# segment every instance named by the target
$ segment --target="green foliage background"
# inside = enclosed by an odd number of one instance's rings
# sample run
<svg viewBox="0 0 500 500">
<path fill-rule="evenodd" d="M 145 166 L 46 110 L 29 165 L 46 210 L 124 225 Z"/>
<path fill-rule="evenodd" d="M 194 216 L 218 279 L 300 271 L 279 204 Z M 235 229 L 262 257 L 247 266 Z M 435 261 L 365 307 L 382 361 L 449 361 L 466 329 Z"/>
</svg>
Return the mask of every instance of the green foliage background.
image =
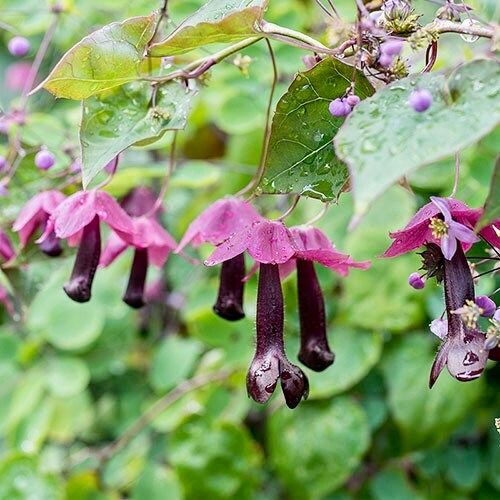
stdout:
<svg viewBox="0 0 500 500">
<path fill-rule="evenodd" d="M 402 227 L 430 194 L 448 195 L 453 182 L 452 159 L 429 166 L 408 177 L 415 194 L 394 186 L 376 201 L 353 233 L 345 230 L 354 210 L 351 196 L 345 193 L 318 224 L 338 246 L 358 260 L 374 259 L 372 269 L 340 279 L 324 269 L 318 269 L 326 300 L 330 340 L 337 357 L 334 365 L 321 374 L 310 372 L 311 398 L 291 412 L 277 394 L 265 408 L 246 398 L 244 378 L 253 350 L 256 279 L 249 280 L 245 295 L 247 318 L 235 324 L 222 321 L 211 312 L 218 285 L 217 270 L 192 265 L 176 255 L 169 259 L 164 271 L 169 291 L 164 302 L 135 313 L 121 302 L 132 257 L 128 252 L 110 268 L 97 273 L 92 301 L 86 305 L 72 303 L 61 290 L 73 264 L 71 250 L 58 260 L 45 259 L 35 248 L 28 248 L 22 257 L 31 264 L 6 273 L 19 291 L 25 315 L 13 321 L 0 311 L 0 499 L 117 499 L 152 500 L 246 498 L 251 499 L 491 499 L 500 496 L 500 439 L 493 422 L 500 414 L 500 367 L 491 365 L 481 379 L 462 385 L 443 373 L 432 392 L 427 389 L 427 378 L 437 343 L 427 328 L 428 322 L 442 313 L 441 289 L 431 284 L 419 293 L 406 285 L 407 276 L 419 266 L 417 256 L 409 255 L 392 260 L 375 259 L 389 245 L 388 232 Z M 246 185 L 258 164 L 271 74 L 266 46 L 259 44 L 243 51 L 254 59 L 247 79 L 228 61 L 217 66 L 195 100 L 186 131 L 179 135 L 180 167 L 175 173 L 166 199 L 165 225 L 178 240 L 191 220 L 211 202 Z M 45 76 L 63 52 L 92 29 L 115 20 L 151 12 L 154 1 L 67 0 L 71 13 L 65 16 L 42 72 Z M 63 169 L 70 161 L 60 148 L 77 144 L 79 104 L 71 101 L 56 101 L 44 91 L 32 98 L 32 110 L 22 138 L 29 144 L 46 144 L 59 155 L 57 168 Z M 486 197 L 500 137 L 498 130 L 464 152 L 458 197 L 472 206 L 481 206 Z M 133 148 L 123 156 L 119 172 L 107 189 L 118 197 L 138 183 L 156 185 L 163 175 L 170 137 L 167 133 L 160 146 Z M 0 18 L 39 42 L 49 21 L 40 0 L 0 0 Z M 0 200 L 2 226 L 15 217 L 22 203 L 48 182 L 33 166 L 33 154 L 28 154 L 10 188 L 10 196 Z M 184 381 L 220 373 L 220 380 L 186 393 L 112 454 L 108 447 Z M 312 1 L 272 0 L 266 17 L 282 25 L 305 31 L 314 29 L 319 14 Z M 298 346 L 298 323 L 294 275 L 285 281 L 287 352 L 294 363 Z M 280 76 L 276 100 L 283 94 L 302 64 L 300 50 L 275 43 Z M 471 58 L 472 47 L 450 36 L 442 41 L 437 68 Z M 300 224 L 321 210 L 320 201 L 303 199 L 287 222 Z M 275 217 L 289 205 L 284 197 L 264 196 L 256 201 L 262 212 Z M 202 1 L 171 1 L 171 13 L 176 22 L 195 10 Z M 472 3 L 485 18 L 493 16 L 495 1 L 477 0 Z M 0 44 L 0 75 L 14 61 Z M 335 2 L 342 15 L 353 18 L 354 2 Z M 3 86 L 0 104 L 6 109 L 15 95 Z M 478 293 L 489 293 L 495 288 L 492 279 L 482 279 Z M 418 6 L 432 14 L 435 8 L 421 1 Z M 211 249 L 202 247 L 198 256 L 205 257 Z M 149 281 L 154 281 L 156 271 L 150 270 Z"/>
</svg>

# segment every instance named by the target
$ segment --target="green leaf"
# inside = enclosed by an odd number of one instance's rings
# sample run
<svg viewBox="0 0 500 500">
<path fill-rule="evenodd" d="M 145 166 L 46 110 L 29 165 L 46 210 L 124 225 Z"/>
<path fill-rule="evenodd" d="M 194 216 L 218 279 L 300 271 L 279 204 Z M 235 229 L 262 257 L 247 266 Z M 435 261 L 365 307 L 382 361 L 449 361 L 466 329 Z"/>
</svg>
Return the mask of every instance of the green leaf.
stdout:
<svg viewBox="0 0 500 500">
<path fill-rule="evenodd" d="M 85 362 L 77 358 L 71 357 L 61 357 L 50 359 L 47 364 L 46 373 L 47 386 L 54 396 L 65 397 L 76 395 L 81 392 L 87 387 L 90 377 L 90 372 Z"/>
<path fill-rule="evenodd" d="M 310 398 L 316 398 L 329 397 L 347 390 L 361 380 L 379 360 L 382 350 L 382 337 L 375 332 L 365 332 L 352 330 L 341 326 L 331 325 L 329 329 L 331 347 L 335 354 L 335 362 L 329 369 L 322 373 L 308 372 L 308 376 L 310 383 Z"/>
<path fill-rule="evenodd" d="M 481 395 L 484 379 L 463 383 L 456 381 L 444 370 L 432 390 L 428 389 L 428 378 L 435 352 L 435 348 L 427 331 L 412 335 L 407 335 L 394 344 L 381 364 L 389 391 L 389 406 L 393 417 L 401 432 L 407 446 L 411 448 L 439 444 L 448 438 L 458 424 L 471 412 Z"/>
<path fill-rule="evenodd" d="M 475 490 L 480 484 L 482 477 L 482 467 L 480 450 L 476 447 L 454 445 L 449 448 L 446 458 L 446 477 L 451 484 L 462 490 L 469 491 Z"/>
<path fill-rule="evenodd" d="M 353 70 L 352 66 L 332 58 L 326 58 L 308 71 L 298 74 L 287 91 L 278 102 L 273 121 L 264 175 L 260 187 L 264 193 L 295 193 L 327 201 L 335 200 L 347 183 L 348 173 L 346 166 L 335 154 L 332 140 L 343 122 L 343 118 L 333 117 L 329 111 L 329 104 L 332 100 L 344 96 L 351 83 L 354 73 L 356 83 L 355 88 L 356 94 L 363 98 L 373 94 L 373 88 L 361 72 Z"/>
<path fill-rule="evenodd" d="M 424 500 L 424 497 L 416 492 L 409 483 L 407 478 L 404 473 L 403 470 L 395 468 L 386 468 L 377 474 L 369 483 L 369 488 L 373 498 L 373 500 L 385 500 L 389 498 L 396 500 Z"/>
<path fill-rule="evenodd" d="M 157 464 L 152 463 L 148 463 L 134 486 L 132 491 L 131 500 L 179 500 L 182 498 L 179 483 L 173 471 Z"/>
<path fill-rule="evenodd" d="M 258 27 L 267 4 L 267 0 L 211 0 L 189 17 L 173 32 L 164 40 L 151 46 L 149 54 L 155 57 L 162 57 L 185 53 L 199 47 L 214 43 L 229 43 L 238 41 L 258 34 Z"/>
<path fill-rule="evenodd" d="M 368 448 L 370 438 L 366 416 L 359 405 L 345 396 L 326 402 L 303 403 L 297 411 L 292 412 L 283 407 L 279 409 L 269 418 L 268 439 L 270 459 L 280 479 L 286 488 L 291 499 L 318 499 L 337 488 L 347 479 L 360 463 L 363 455 Z"/>
<path fill-rule="evenodd" d="M 173 387 L 186 378 L 192 370 L 197 359 L 201 353 L 202 347 L 200 343 L 194 340 L 182 338 L 175 336 L 170 336 L 163 341 L 156 351 L 153 358 L 150 376 L 151 383 L 157 391 L 165 391 Z"/>
<path fill-rule="evenodd" d="M 108 93 L 93 97 L 84 102 L 80 136 L 82 149 L 82 166 L 84 187 L 119 153 L 135 143 L 148 139 L 159 139 L 168 130 L 184 129 L 194 91 L 188 91 L 184 85 L 178 82 L 170 82 L 157 88 L 154 107 L 151 103 L 153 88 L 146 82 L 135 82 Z"/>
<path fill-rule="evenodd" d="M 211 498 L 216 499 L 255 498 L 255 490 L 260 482 L 260 475 L 261 453 L 244 428 L 231 422 L 211 421 L 198 417 L 192 417 L 174 432 L 169 443 L 169 461 L 174 468 L 183 486 L 185 498 Z"/>
<path fill-rule="evenodd" d="M 84 38 L 64 55 L 49 75 L 36 90 L 43 87 L 57 97 L 73 99 L 84 99 L 101 92 L 135 80 L 141 76 L 141 65 L 147 45 L 154 33 L 157 21 L 157 13 L 149 16 L 131 18 L 121 22 L 112 23 L 98 30 Z"/>
<path fill-rule="evenodd" d="M 489 193 L 484 206 L 484 212 L 477 225 L 477 229 L 480 229 L 497 219 L 500 219 L 500 158 L 498 158 L 495 164 L 495 167 L 491 181 Z"/>
<path fill-rule="evenodd" d="M 84 304 L 75 303 L 66 297 L 63 291 L 58 288 L 51 287 L 41 291 L 34 300 L 28 312 L 28 326 L 30 330 L 43 337 L 51 344 L 61 350 L 79 350 L 85 348 L 95 341 L 102 331 L 104 326 L 105 312 L 103 307 L 95 300 Z"/>
<path fill-rule="evenodd" d="M 27 456 L 19 455 L 13 455 L 0 462 L 0 498 L 14 500 L 22 500 L 30 498 L 41 500 L 58 500 L 62 498 L 62 490 L 60 482 L 54 478 L 42 473 L 38 464 L 35 459 Z"/>
<path fill-rule="evenodd" d="M 355 212 L 359 215 L 364 213 L 371 202 L 397 180 L 418 168 L 443 159 L 472 144 L 492 130 L 500 121 L 500 67 L 494 60 L 476 60 L 458 68 L 448 77 L 436 73 L 413 75 L 393 83 L 358 105 L 335 138 L 336 153 L 349 165 L 352 176 L 352 187 L 355 200 Z M 408 106 L 409 95 L 417 88 L 428 89 L 433 95 L 433 105 L 425 112 L 417 113 Z"/>
</svg>

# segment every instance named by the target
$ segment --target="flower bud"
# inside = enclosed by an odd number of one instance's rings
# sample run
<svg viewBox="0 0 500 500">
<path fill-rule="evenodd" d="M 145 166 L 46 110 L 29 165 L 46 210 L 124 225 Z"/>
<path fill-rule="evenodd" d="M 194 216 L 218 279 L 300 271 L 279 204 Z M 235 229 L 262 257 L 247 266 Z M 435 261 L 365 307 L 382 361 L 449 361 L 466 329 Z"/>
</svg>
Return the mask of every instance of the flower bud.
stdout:
<svg viewBox="0 0 500 500">
<path fill-rule="evenodd" d="M 361 100 L 358 95 L 352 94 L 348 96 L 347 96 L 345 100 L 345 101 L 351 108 L 356 106 L 360 101 Z"/>
<path fill-rule="evenodd" d="M 329 110 L 332 115 L 332 116 L 339 117 L 344 117 L 348 115 L 351 111 L 351 107 L 345 102 L 339 98 L 336 99 L 330 102 L 329 106 Z"/>
<path fill-rule="evenodd" d="M 496 309 L 496 305 L 494 301 L 487 296 L 483 295 L 476 297 L 475 302 L 483 311 L 481 316 L 488 317 L 492 317 L 495 313 Z"/>
<path fill-rule="evenodd" d="M 419 89 L 421 90 L 416 90 L 412 92 L 409 99 L 409 103 L 412 108 L 417 112 L 423 112 L 427 110 L 431 106 L 433 99 L 432 94 L 426 89 Z"/>
<path fill-rule="evenodd" d="M 385 0 L 383 4 L 382 9 L 385 15 L 388 20 L 405 20 L 410 14 L 412 9 L 411 5 L 408 1 L 404 0 Z"/>
<path fill-rule="evenodd" d="M 47 170 L 51 168 L 55 163 L 55 156 L 49 151 L 45 149 L 41 149 L 35 156 L 35 164 L 39 169 L 43 170 Z"/>
<path fill-rule="evenodd" d="M 409 285 L 415 289 L 423 289 L 425 286 L 425 281 L 417 272 L 414 272 L 408 277 L 408 281 Z"/>
<path fill-rule="evenodd" d="M 8 43 L 8 49 L 11 54 L 16 57 L 24 57 L 29 52 L 30 48 L 30 42 L 26 38 L 19 36 L 14 36 Z"/>
</svg>

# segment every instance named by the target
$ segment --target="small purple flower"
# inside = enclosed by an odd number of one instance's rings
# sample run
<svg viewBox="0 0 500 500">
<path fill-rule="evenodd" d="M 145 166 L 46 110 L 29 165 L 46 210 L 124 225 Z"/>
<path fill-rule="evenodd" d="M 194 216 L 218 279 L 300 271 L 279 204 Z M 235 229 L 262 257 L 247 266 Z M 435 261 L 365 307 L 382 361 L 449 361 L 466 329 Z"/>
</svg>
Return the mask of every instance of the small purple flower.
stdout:
<svg viewBox="0 0 500 500">
<path fill-rule="evenodd" d="M 491 317 L 495 314 L 496 308 L 496 304 L 492 299 L 485 295 L 481 295 L 476 297 L 475 302 L 478 307 L 482 309 L 481 316 L 487 317 Z"/>
<path fill-rule="evenodd" d="M 391 66 L 393 62 L 394 58 L 394 57 L 388 54 L 384 53 L 383 52 L 380 56 L 378 61 L 381 66 L 385 68 L 387 68 Z"/>
<path fill-rule="evenodd" d="M 419 89 L 414 91 L 413 91 L 409 98 L 409 105 L 417 112 L 423 112 L 427 110 L 431 106 L 433 99 L 432 94 L 426 89 Z"/>
<path fill-rule="evenodd" d="M 329 106 L 329 110 L 332 116 L 339 117 L 344 117 L 348 115 L 351 111 L 351 106 L 343 100 L 338 98 L 330 102 Z"/>
<path fill-rule="evenodd" d="M 54 154 L 49 151 L 45 149 L 41 149 L 35 156 L 35 164 L 39 169 L 44 170 L 48 170 L 54 165 L 56 160 Z"/>
<path fill-rule="evenodd" d="M 355 95 L 356 94 L 351 94 L 345 98 L 345 102 L 352 108 L 359 104 L 360 100 L 359 96 Z"/>
<path fill-rule="evenodd" d="M 382 54 L 385 54 L 391 56 L 395 56 L 399 55 L 403 47 L 403 42 L 399 40 L 389 40 L 381 44 L 380 49 Z"/>
<path fill-rule="evenodd" d="M 26 38 L 19 36 L 14 36 L 8 43 L 8 49 L 11 54 L 16 57 L 23 57 L 29 52 L 30 48 L 30 42 Z"/>
<path fill-rule="evenodd" d="M 417 272 L 414 272 L 408 277 L 408 281 L 409 285 L 415 289 L 423 289 L 425 286 L 425 281 Z"/>
<path fill-rule="evenodd" d="M 431 228 L 441 240 L 441 248 L 444 256 L 448 261 L 453 257 L 457 249 L 457 240 L 467 244 L 471 244 L 480 240 L 473 230 L 458 222 L 453 219 L 447 204 L 443 199 L 436 197 L 430 197 L 431 201 L 441 212 L 444 218 L 444 222 L 439 219 L 431 219 Z"/>
</svg>

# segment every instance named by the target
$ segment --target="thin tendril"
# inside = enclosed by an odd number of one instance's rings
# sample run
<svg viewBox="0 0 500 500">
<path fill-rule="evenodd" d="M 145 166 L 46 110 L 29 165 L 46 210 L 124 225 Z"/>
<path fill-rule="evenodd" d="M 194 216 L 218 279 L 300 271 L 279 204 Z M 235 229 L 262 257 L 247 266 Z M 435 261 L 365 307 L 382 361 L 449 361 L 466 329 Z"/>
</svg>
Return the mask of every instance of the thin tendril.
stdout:
<svg viewBox="0 0 500 500">
<path fill-rule="evenodd" d="M 275 219 L 277 221 L 282 221 L 291 214 L 296 207 L 298 203 L 300 200 L 300 195 L 295 195 L 294 197 L 291 205 L 282 215 Z"/>
<path fill-rule="evenodd" d="M 493 273 L 500 271 L 500 267 L 496 267 L 496 268 L 491 269 L 482 273 L 478 274 L 474 276 L 474 279 L 476 279 L 482 276 Z"/>
<path fill-rule="evenodd" d="M 460 174 L 460 154 L 458 151 L 455 155 L 455 173 L 454 182 L 453 186 L 452 191 L 449 197 L 454 198 L 456 194 L 458 186 Z"/>
<path fill-rule="evenodd" d="M 479 233 L 479 236 L 486 244 L 490 246 L 494 253 L 499 257 L 500 257 L 500 253 L 499 252 L 494 245 L 493 245 L 482 236 Z"/>
<path fill-rule="evenodd" d="M 318 221 L 327 213 L 329 208 L 330 208 L 330 203 L 326 202 L 328 203 L 324 203 L 322 208 L 320 212 L 317 214 L 311 219 L 304 224 L 306 225 L 311 225 Z"/>
<path fill-rule="evenodd" d="M 278 71 L 275 56 L 271 44 L 268 39 L 265 39 L 269 52 L 272 64 L 273 76 L 266 113 L 266 122 L 262 150 L 258 169 L 253 179 L 247 185 L 234 196 L 241 196 L 251 190 L 255 189 L 259 184 L 263 175 L 265 167 L 265 162 L 267 155 L 269 145 L 271 128 L 271 114 L 274 95 L 275 90 L 278 78 Z"/>
<path fill-rule="evenodd" d="M 169 184 L 171 176 L 175 168 L 175 158 L 177 135 L 177 131 L 174 131 L 171 145 L 169 158 L 167 170 L 160 192 L 153 206 L 145 215 L 145 217 L 150 217 L 156 213 L 161 206 L 164 198 L 168 189 Z"/>
<path fill-rule="evenodd" d="M 321 1 L 322 0 L 315 0 L 316 3 L 320 8 L 323 12 L 331 18 L 334 19 L 334 17 L 330 11 L 325 7 Z"/>
</svg>

